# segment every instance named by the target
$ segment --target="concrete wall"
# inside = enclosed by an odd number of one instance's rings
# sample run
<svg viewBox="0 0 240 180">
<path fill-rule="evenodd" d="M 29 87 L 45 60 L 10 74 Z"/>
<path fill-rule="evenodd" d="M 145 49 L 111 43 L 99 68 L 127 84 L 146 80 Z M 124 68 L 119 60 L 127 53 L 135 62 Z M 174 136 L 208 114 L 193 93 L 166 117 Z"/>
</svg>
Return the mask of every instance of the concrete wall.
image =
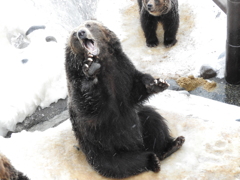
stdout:
<svg viewBox="0 0 240 180">
<path fill-rule="evenodd" d="M 227 8 L 227 0 L 213 0 L 226 14 Z"/>
</svg>

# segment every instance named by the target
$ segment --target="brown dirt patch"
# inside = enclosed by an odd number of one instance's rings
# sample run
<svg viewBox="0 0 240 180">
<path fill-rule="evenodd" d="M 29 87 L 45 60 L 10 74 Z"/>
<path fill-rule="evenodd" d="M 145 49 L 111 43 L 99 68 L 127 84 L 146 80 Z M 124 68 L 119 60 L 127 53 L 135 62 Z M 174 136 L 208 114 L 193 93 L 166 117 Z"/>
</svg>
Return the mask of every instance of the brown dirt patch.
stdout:
<svg viewBox="0 0 240 180">
<path fill-rule="evenodd" d="M 210 82 L 202 78 L 195 78 L 195 77 L 191 75 L 191 76 L 186 77 L 182 77 L 178 79 L 177 80 L 178 85 L 182 87 L 188 91 L 191 91 L 195 89 L 200 86 L 203 86 L 204 89 L 208 91 L 213 91 L 217 84 L 215 83 L 217 82 Z"/>
</svg>

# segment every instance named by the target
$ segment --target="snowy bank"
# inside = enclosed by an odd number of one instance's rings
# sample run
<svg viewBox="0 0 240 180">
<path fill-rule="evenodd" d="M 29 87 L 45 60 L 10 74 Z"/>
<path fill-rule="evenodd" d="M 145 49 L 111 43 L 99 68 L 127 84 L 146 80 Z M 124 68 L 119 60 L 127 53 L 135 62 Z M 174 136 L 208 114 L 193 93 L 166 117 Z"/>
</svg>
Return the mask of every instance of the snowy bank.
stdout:
<svg viewBox="0 0 240 180">
<path fill-rule="evenodd" d="M 168 180 L 172 179 L 177 180 L 189 179 L 206 180 L 233 180 L 240 179 L 239 156 L 240 158 L 240 146 L 239 142 L 240 138 L 240 123 L 235 120 L 240 118 L 240 116 L 235 114 L 240 112 L 240 107 L 233 106 L 196 96 L 192 95 L 189 96 L 180 92 L 168 90 L 150 99 L 149 103 L 160 110 L 159 111 L 167 120 L 173 136 L 177 136 L 181 135 L 185 136 L 186 141 L 181 149 L 165 160 L 161 162 L 161 171 L 156 174 L 152 172 L 148 172 L 128 179 L 135 180 Z M 40 180 L 44 179 L 49 180 L 55 179 L 60 180 L 86 179 L 93 180 L 100 180 L 107 179 L 98 175 L 87 163 L 83 154 L 74 147 L 78 144 L 73 134 L 70 121 L 67 121 L 55 128 L 49 129 L 44 132 L 22 132 L 14 135 L 9 139 L 0 138 L 1 152 L 8 157 L 16 168 L 35 180 Z"/>
<path fill-rule="evenodd" d="M 0 59 L 0 80 L 1 84 L 0 93 L 1 98 L 0 107 L 0 136 L 4 136 L 9 131 L 14 131 L 16 123 L 21 122 L 35 111 L 38 106 L 42 108 L 48 107 L 51 103 L 56 102 L 60 99 L 65 99 L 67 95 L 66 79 L 65 75 L 64 60 L 65 43 L 69 32 L 85 20 L 93 17 L 97 2 L 92 0 L 80 2 L 77 0 L 66 1 L 62 0 L 57 1 L 53 0 L 43 0 L 39 1 L 33 0 L 10 0 L 0 2 L 0 46 L 1 50 Z M 36 27 L 46 27 L 39 29 L 33 29 Z M 32 29 L 33 31 L 28 31 Z"/>
</svg>

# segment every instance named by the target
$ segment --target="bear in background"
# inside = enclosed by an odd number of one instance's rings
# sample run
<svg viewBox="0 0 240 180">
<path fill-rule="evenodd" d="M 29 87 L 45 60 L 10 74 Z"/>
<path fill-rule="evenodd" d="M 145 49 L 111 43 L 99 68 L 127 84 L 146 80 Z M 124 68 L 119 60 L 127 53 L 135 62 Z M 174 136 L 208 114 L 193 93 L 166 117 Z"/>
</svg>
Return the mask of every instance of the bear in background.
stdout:
<svg viewBox="0 0 240 180">
<path fill-rule="evenodd" d="M 138 0 L 138 2 L 140 10 L 140 16 L 141 26 L 143 30 L 146 40 L 146 45 L 149 47 L 154 47 L 158 45 L 159 43 L 156 33 L 158 22 L 162 23 L 163 28 L 164 32 L 164 43 L 165 47 L 170 47 L 176 44 L 177 40 L 176 39 L 176 35 L 178 30 L 179 24 L 178 2 L 178 0 Z"/>
<path fill-rule="evenodd" d="M 14 168 L 10 162 L 5 156 L 0 153 L 0 180 L 29 180 L 29 178 L 24 175 L 23 174 L 23 173 L 18 171 Z"/>
<path fill-rule="evenodd" d="M 183 144 L 185 139 L 181 136 L 175 139 L 170 136 L 167 124 L 162 116 L 155 111 L 152 107 L 144 105 L 144 102 L 152 95 L 156 93 L 161 92 L 168 88 L 168 83 L 161 79 L 155 79 L 149 74 L 145 74 L 137 70 L 127 56 L 123 51 L 119 40 L 115 34 L 98 21 L 86 21 L 73 31 L 70 36 L 66 47 L 65 64 L 68 86 L 68 105 L 71 123 L 76 137 L 79 143 L 81 151 L 85 154 L 88 162 L 97 172 L 103 176 L 111 178 L 124 178 L 138 174 L 147 171 L 160 172 L 160 165 L 159 161 L 164 159 L 179 149 Z"/>
</svg>

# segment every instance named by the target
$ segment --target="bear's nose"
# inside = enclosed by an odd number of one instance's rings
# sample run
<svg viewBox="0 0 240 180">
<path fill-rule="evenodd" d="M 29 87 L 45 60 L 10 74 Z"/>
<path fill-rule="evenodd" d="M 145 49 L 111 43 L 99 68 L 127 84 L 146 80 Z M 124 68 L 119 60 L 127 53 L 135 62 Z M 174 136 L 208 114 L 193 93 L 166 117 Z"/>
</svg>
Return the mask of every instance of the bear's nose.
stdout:
<svg viewBox="0 0 240 180">
<path fill-rule="evenodd" d="M 84 30 L 80 30 L 78 33 L 78 37 L 81 39 L 85 39 L 86 37 L 86 31 Z"/>
<path fill-rule="evenodd" d="M 152 4 L 148 4 L 147 6 L 148 10 L 151 10 L 153 6 Z"/>
</svg>

